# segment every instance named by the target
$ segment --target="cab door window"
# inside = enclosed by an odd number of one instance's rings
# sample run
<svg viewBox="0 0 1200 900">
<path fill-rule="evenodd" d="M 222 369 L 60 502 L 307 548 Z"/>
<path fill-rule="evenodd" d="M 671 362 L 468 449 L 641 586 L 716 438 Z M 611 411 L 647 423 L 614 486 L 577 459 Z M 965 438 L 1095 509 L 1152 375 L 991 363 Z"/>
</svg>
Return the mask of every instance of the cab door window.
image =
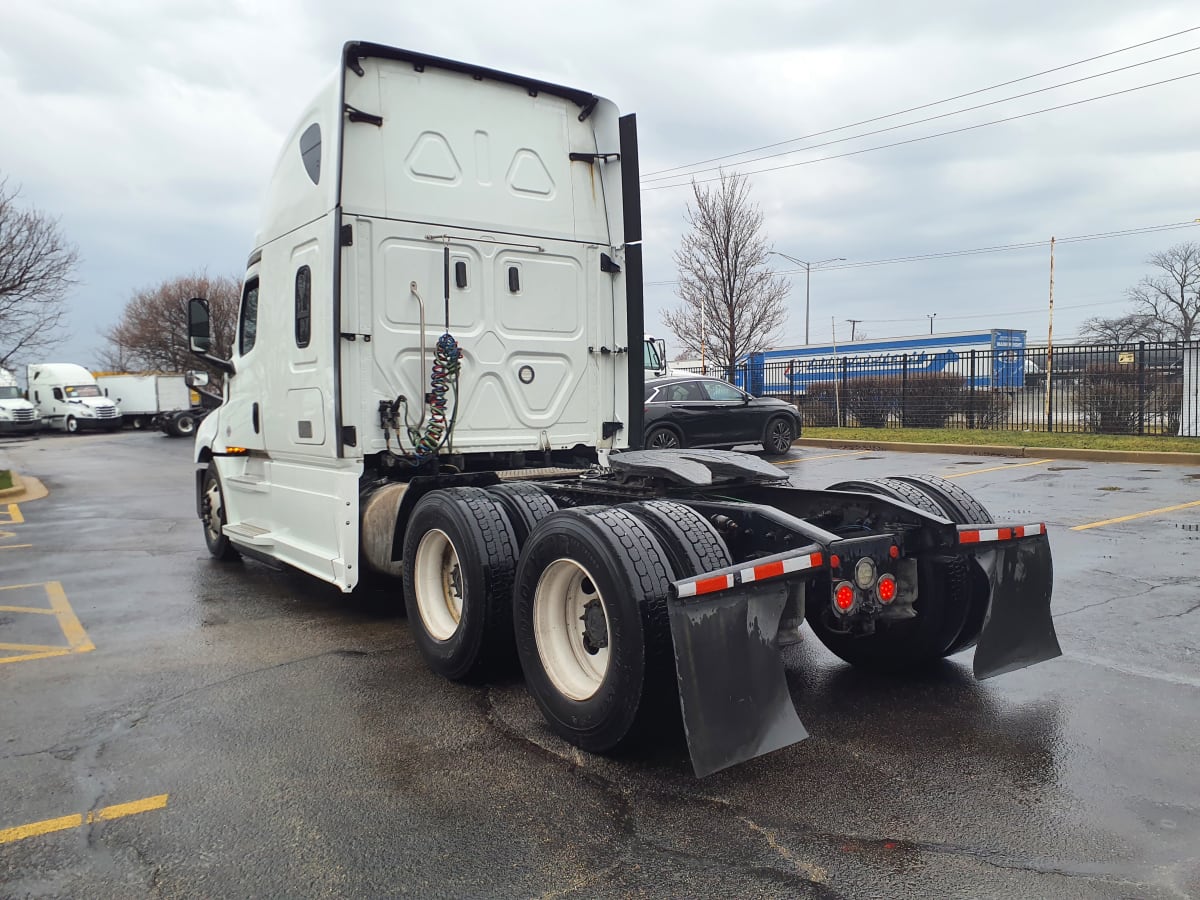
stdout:
<svg viewBox="0 0 1200 900">
<path fill-rule="evenodd" d="M 256 342 L 259 282 L 256 278 L 247 282 L 244 290 L 239 321 L 239 354 L 244 355 L 253 349 Z"/>
</svg>

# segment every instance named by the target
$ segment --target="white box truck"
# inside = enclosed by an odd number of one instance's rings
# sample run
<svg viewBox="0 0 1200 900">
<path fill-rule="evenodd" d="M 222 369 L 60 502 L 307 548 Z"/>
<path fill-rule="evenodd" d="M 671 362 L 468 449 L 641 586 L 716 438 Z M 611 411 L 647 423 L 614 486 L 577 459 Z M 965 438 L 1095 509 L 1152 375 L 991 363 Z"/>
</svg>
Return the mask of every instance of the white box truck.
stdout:
<svg viewBox="0 0 1200 900">
<path fill-rule="evenodd" d="M 147 373 L 143 374 L 121 373 L 95 374 L 96 382 L 104 396 L 112 400 L 121 411 L 124 425 L 139 429 L 150 427 L 160 415 L 192 408 L 191 393 L 184 374 Z"/>
<path fill-rule="evenodd" d="M 552 729 L 593 753 L 616 751 L 683 726 L 696 773 L 703 775 L 806 737 L 786 685 L 781 650 L 805 620 L 831 651 L 857 665 L 903 673 L 975 645 L 975 673 L 985 678 L 1060 655 L 1050 613 L 1051 557 L 1044 524 L 993 524 L 987 510 L 952 482 L 929 476 L 866 478 L 812 491 L 794 486 L 784 471 L 755 456 L 710 450 L 642 451 L 644 372 L 639 182 L 635 119 L 590 92 L 392 47 L 356 42 L 345 45 L 339 68 L 304 110 L 279 155 L 246 273 L 232 359 L 210 355 L 210 313 L 202 297 L 188 304 L 191 348 L 226 373 L 224 401 L 196 430 L 196 507 L 211 554 L 283 562 L 351 592 L 367 572 L 398 577 L 415 645 L 431 669 L 451 679 L 477 679 L 518 664 Z"/>
<path fill-rule="evenodd" d="M 86 430 L 116 430 L 122 426 L 122 416 L 116 404 L 103 396 L 92 374 L 83 366 L 67 363 L 47 363 L 43 364 L 30 364 L 27 368 L 27 386 L 29 398 L 41 414 L 45 427 L 70 433 Z"/>
<path fill-rule="evenodd" d="M 6 369 L 0 368 L 0 434 L 29 433 L 39 431 L 42 426 L 42 419 L 36 408 L 24 396 L 14 375 Z"/>
</svg>

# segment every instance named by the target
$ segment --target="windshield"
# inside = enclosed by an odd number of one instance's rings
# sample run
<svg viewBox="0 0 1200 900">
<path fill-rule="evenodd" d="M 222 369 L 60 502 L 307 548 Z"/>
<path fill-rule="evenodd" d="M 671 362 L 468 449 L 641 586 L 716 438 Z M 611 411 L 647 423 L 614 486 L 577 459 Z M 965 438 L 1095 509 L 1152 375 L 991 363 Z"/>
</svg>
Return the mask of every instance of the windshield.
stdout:
<svg viewBox="0 0 1200 900">
<path fill-rule="evenodd" d="M 21 399 L 21 393 L 19 388 L 14 386 L 10 387 L 6 386 L 0 386 L 0 399 L 6 400 L 11 399 Z"/>
<path fill-rule="evenodd" d="M 102 396 L 99 389 L 96 385 L 77 385 L 75 386 L 68 386 L 64 389 L 68 398 L 87 397 L 98 397 Z"/>
</svg>

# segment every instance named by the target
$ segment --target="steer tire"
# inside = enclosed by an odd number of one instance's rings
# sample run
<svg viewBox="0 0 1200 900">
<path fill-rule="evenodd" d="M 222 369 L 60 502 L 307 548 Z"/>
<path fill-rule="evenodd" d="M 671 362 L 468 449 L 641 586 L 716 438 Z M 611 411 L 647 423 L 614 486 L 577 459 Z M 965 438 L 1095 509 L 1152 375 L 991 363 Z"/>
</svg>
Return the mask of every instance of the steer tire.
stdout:
<svg viewBox="0 0 1200 900">
<path fill-rule="evenodd" d="M 403 541 L 403 586 L 407 615 L 418 650 L 433 671 L 454 681 L 476 681 L 513 668 L 512 591 L 517 552 L 515 532 L 497 500 L 481 488 L 461 487 L 431 491 L 418 501 L 409 519 Z"/>
<path fill-rule="evenodd" d="M 649 526 L 627 509 L 562 510 L 544 519 L 530 535 L 518 565 L 513 613 L 519 656 L 529 689 L 552 729 L 565 740 L 589 752 L 616 753 L 642 745 L 651 739 L 680 733 L 680 714 L 668 610 L 668 588 L 674 577 L 666 550 Z M 598 622 L 596 640 L 590 644 L 593 622 Z"/>
<path fill-rule="evenodd" d="M 65 423 L 65 429 L 68 434 L 78 434 L 79 428 L 78 420 L 73 416 L 67 416 Z"/>
<path fill-rule="evenodd" d="M 240 555 L 223 531 L 223 527 L 227 522 L 223 492 L 219 477 L 212 463 L 206 468 L 202 486 L 201 503 L 201 518 L 207 548 L 213 558 L 222 561 L 230 561 L 238 559 Z"/>
<path fill-rule="evenodd" d="M 662 500 L 652 500 L 622 506 L 647 525 L 662 544 L 677 578 L 686 578 L 730 566 L 732 562 L 727 546 L 715 527 L 694 509 L 679 503 Z"/>
<path fill-rule="evenodd" d="M 487 488 L 487 492 L 497 500 L 507 515 L 514 532 L 518 549 L 523 546 L 529 535 L 540 521 L 558 509 L 557 503 L 539 486 L 529 482 L 509 482 Z"/>
<path fill-rule="evenodd" d="M 988 524 L 994 521 L 989 511 L 969 493 L 943 478 L 932 475 L 896 476 L 895 480 L 899 480 L 912 485 L 922 491 L 943 510 L 942 514 L 956 524 Z M 970 564 L 967 579 L 963 589 L 966 594 L 964 601 L 967 607 L 964 623 L 960 631 L 947 647 L 944 655 L 949 656 L 973 647 L 977 642 L 986 617 L 989 592 L 986 576 L 976 564 Z"/>
</svg>

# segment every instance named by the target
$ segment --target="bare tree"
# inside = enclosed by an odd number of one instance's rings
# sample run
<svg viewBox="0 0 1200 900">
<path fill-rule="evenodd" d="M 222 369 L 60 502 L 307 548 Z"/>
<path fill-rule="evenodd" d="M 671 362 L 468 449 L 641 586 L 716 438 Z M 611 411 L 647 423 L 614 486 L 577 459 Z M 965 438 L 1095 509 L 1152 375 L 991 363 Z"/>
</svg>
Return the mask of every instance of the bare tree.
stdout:
<svg viewBox="0 0 1200 900">
<path fill-rule="evenodd" d="M 1161 341 L 1170 339 L 1169 329 L 1161 322 L 1141 313 L 1133 313 L 1114 318 L 1093 317 L 1084 321 L 1080 333 L 1085 342 L 1123 346 L 1141 341 Z"/>
<path fill-rule="evenodd" d="M 677 292 L 682 304 L 663 313 L 663 321 L 674 333 L 683 351 L 693 356 L 701 356 L 727 373 L 746 354 L 763 350 L 777 340 L 777 333 L 787 317 L 785 301 L 790 286 L 767 266 L 768 245 L 763 234 L 763 216 L 758 206 L 750 200 L 748 184 L 743 176 L 721 173 L 720 181 L 710 189 L 693 182 L 694 203 L 687 206 L 686 219 L 691 228 L 673 255 L 680 275 Z"/>
<path fill-rule="evenodd" d="M 8 187 L 6 179 L 0 179 L 0 366 L 6 366 L 18 356 L 29 357 L 44 351 L 65 339 L 66 293 L 77 283 L 74 277 L 78 262 L 77 249 L 65 240 L 59 229 L 59 221 L 37 210 L 18 206 L 19 191 Z"/>
<path fill-rule="evenodd" d="M 239 280 L 224 276 L 210 278 L 206 273 L 195 273 L 167 280 L 154 287 L 137 291 L 126 305 L 119 323 L 103 335 L 110 346 L 99 355 L 102 366 L 113 371 L 146 371 L 179 372 L 189 370 L 207 370 L 214 379 L 220 379 L 220 373 L 190 352 L 188 337 L 188 300 L 193 297 L 208 297 L 210 309 L 210 327 L 213 340 L 213 355 L 229 358 L 234 338 L 240 295 Z"/>
<path fill-rule="evenodd" d="M 1139 283 L 1126 292 L 1138 313 L 1164 326 L 1168 339 L 1190 340 L 1200 336 L 1200 243 L 1186 242 L 1174 246 L 1166 251 L 1151 255 L 1146 261 L 1160 270 L 1161 274 L 1145 276 Z"/>
</svg>

